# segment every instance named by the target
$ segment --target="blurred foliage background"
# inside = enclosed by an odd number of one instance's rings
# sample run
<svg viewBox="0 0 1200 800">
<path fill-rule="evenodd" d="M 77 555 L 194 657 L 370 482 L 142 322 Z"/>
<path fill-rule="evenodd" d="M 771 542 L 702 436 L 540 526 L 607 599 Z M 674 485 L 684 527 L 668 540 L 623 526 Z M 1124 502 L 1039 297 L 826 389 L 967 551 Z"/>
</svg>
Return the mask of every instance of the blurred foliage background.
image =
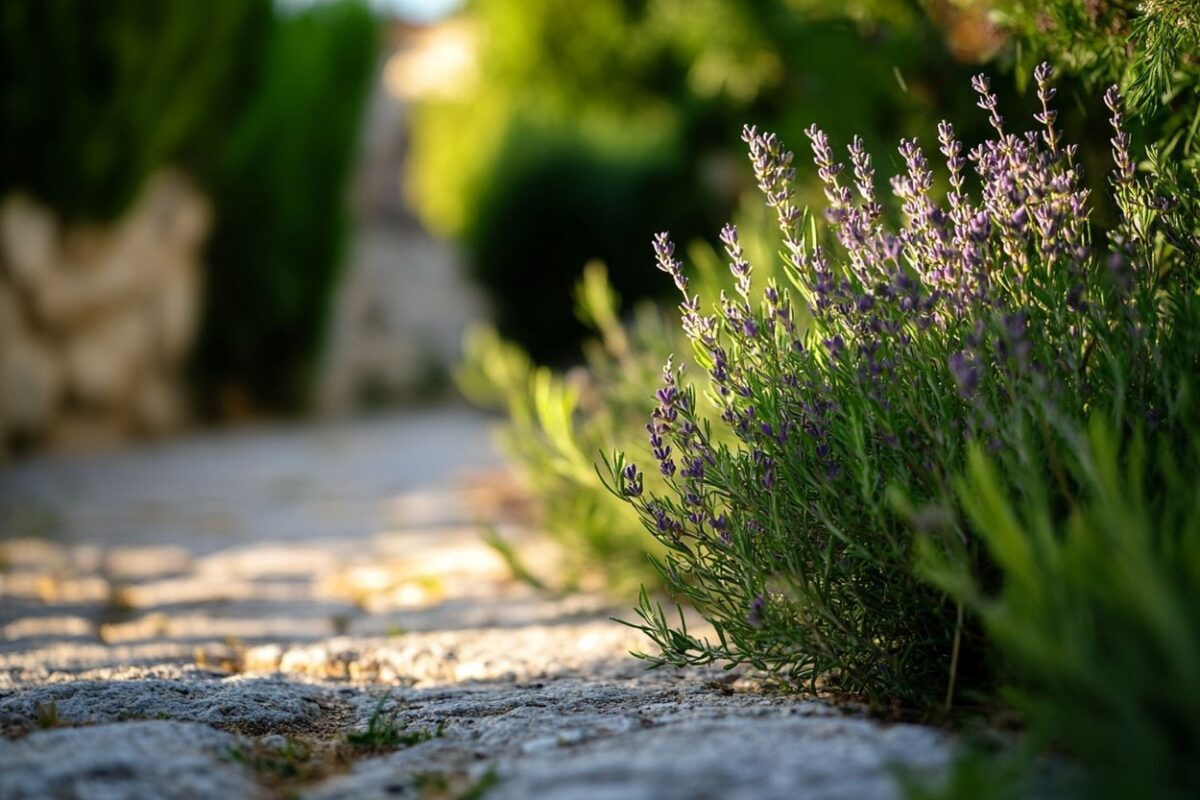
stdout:
<svg viewBox="0 0 1200 800">
<path fill-rule="evenodd" d="M 582 329 L 565 298 L 589 258 L 605 261 L 616 289 L 628 299 L 661 293 L 666 287 L 650 266 L 649 240 L 655 231 L 670 228 L 679 241 L 712 237 L 750 183 L 738 133 L 745 122 L 776 130 L 789 141 L 800 142 L 804 128 L 816 121 L 841 143 L 860 133 L 877 153 L 889 150 L 900 136 L 931 135 L 940 117 L 972 118 L 956 112 L 969 101 L 960 90 L 973 60 L 987 56 L 998 43 L 986 37 L 962 44 L 955 59 L 945 29 L 913 3 L 876 0 L 846 3 L 815 0 L 597 0 L 582 6 L 550 0 L 474 0 L 465 5 L 465 34 L 475 42 L 476 66 L 452 91 L 424 99 L 416 110 L 409 189 L 421 217 L 434 231 L 463 240 L 472 272 L 492 298 L 498 328 L 540 358 L 559 359 L 575 353 Z"/>
<path fill-rule="evenodd" d="M 587 261 L 599 260 L 629 309 L 670 289 L 651 266 L 649 240 L 656 231 L 670 228 L 679 242 L 709 242 L 751 187 L 739 131 L 745 122 L 776 131 L 803 154 L 803 128 L 816 122 L 838 146 L 861 134 L 882 175 L 899 167 L 894 145 L 901 136 L 932 140 L 938 119 L 979 124 L 964 84 L 979 69 L 1020 76 L 1044 56 L 1075 76 L 1061 83 L 1063 127 L 1085 144 L 1082 160 L 1101 181 L 1108 132 L 1085 121 L 1087 98 L 1109 80 L 1126 86 L 1152 140 L 1170 157 L 1195 159 L 1197 75 L 1195 30 L 1192 0 L 646 0 L 464 0 L 446 17 L 446 2 L 404 36 L 438 33 L 468 53 L 455 69 L 435 67 L 437 82 L 408 96 L 406 191 L 424 226 L 461 246 L 472 275 L 489 296 L 498 330 L 541 361 L 563 364 L 579 357 L 585 330 L 568 298 Z M 193 398 L 210 413 L 306 409 L 350 225 L 344 202 L 380 46 L 399 6 L 421 6 L 421 0 L 147 2 L 143 0 L 9 0 L 0 10 L 0 191 L 23 190 L 53 208 L 68 223 L 108 223 L 128 208 L 149 175 L 164 164 L 181 165 L 211 198 L 215 221 L 205 256 L 205 313 L 191 363 Z M 1024 116 L 1029 93 L 1007 114 Z M 960 129 L 964 141 L 978 140 L 980 130 Z M 814 200 L 815 176 L 801 169 Z"/>
<path fill-rule="evenodd" d="M 1197 13 L 1191 0 L 1050 0 L 854 0 L 595 0 L 583 8 L 554 0 L 467 0 L 458 33 L 471 42 L 476 62 L 448 92 L 422 98 L 415 113 L 409 190 L 423 221 L 433 230 L 463 242 L 471 270 L 492 299 L 499 329 L 541 359 L 574 357 L 583 328 L 562 301 L 590 258 L 604 260 L 616 289 L 628 298 L 660 295 L 665 285 L 649 268 L 648 239 L 656 230 L 671 229 L 677 241 L 711 238 L 749 185 L 738 132 L 745 122 L 775 131 L 795 147 L 803 143 L 802 130 L 815 122 L 838 144 L 861 134 L 870 153 L 892 154 L 892 162 L 876 165 L 889 174 L 898 164 L 893 146 L 904 136 L 931 142 L 939 119 L 972 124 L 971 99 L 958 90 L 978 70 L 1007 76 L 1022 89 L 1035 61 L 1050 57 L 1064 73 L 1062 125 L 1083 143 L 1083 158 L 1096 182 L 1103 179 L 1108 134 L 1086 120 L 1097 87 L 1120 81 L 1158 140 L 1194 140 L 1197 66 L 1189 56 L 1197 26 L 1169 23 Z M 1026 92 L 1005 111 L 1015 119 L 1032 113 Z M 978 127 L 959 130 L 966 142 L 978 141 Z M 1101 225 L 1112 220 L 1112 208 L 1099 208 Z"/>
</svg>

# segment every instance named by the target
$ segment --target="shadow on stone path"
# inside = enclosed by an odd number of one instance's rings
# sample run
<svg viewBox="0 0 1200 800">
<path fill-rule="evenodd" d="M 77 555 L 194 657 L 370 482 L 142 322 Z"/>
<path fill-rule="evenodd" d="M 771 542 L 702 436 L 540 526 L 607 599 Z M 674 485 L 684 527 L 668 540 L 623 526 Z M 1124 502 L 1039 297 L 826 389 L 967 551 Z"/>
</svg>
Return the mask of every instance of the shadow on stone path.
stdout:
<svg viewBox="0 0 1200 800">
<path fill-rule="evenodd" d="M 736 671 L 648 671 L 627 652 L 643 646 L 636 633 L 607 619 L 618 610 L 596 595 L 551 596 L 511 580 L 504 564 L 479 538 L 485 524 L 499 531 L 536 567 L 547 559 L 500 461 L 488 446 L 487 419 L 466 411 L 444 409 L 367 422 L 222 434 L 107 454 L 45 457 L 0 474 L 0 733 L 0 798 L 311 797 L 667 798 L 868 798 L 896 796 L 893 764 L 934 771 L 946 762 L 950 745 L 941 733 L 910 725 L 884 725 L 817 702 L 764 693 Z"/>
</svg>

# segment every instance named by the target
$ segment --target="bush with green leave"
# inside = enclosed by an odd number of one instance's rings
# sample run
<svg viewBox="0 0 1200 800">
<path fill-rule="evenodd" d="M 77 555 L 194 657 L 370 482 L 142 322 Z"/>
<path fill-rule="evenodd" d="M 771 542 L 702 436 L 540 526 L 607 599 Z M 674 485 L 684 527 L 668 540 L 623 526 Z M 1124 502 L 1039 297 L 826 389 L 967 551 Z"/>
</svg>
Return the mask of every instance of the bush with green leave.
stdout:
<svg viewBox="0 0 1200 800">
<path fill-rule="evenodd" d="M 1162 106 L 1177 114 L 1194 113 L 1197 107 L 1196 90 L 1200 75 L 1200 8 L 1191 0 L 1056 0 L 1032 2 L 1028 0 L 992 0 L 998 22 L 1013 34 L 1020 47 L 1017 59 L 1018 69 L 1039 58 L 1050 58 L 1062 69 L 1081 75 L 1093 89 L 1115 83 L 1122 86 L 1132 111 L 1158 111 Z"/>
<path fill-rule="evenodd" d="M 625 441 L 624 432 L 643 421 L 653 404 L 645 388 L 654 378 L 658 362 L 668 355 L 661 346 L 673 341 L 673 322 L 652 305 L 639 306 L 631 323 L 624 326 L 617 317 L 617 298 L 599 262 L 587 266 L 576 292 L 578 311 L 598 336 L 585 344 L 587 367 L 565 375 L 535 365 L 520 346 L 502 339 L 493 328 L 479 328 L 469 333 L 464 343 L 464 359 L 456 376 L 459 387 L 475 403 L 502 411 L 506 416 L 500 444 L 518 466 L 538 503 L 539 525 L 561 547 L 563 574 L 558 578 L 563 588 L 574 588 L 599 576 L 607 589 L 619 594 L 655 577 L 646 555 L 658 547 L 645 533 L 632 509 L 608 492 L 594 468 L 595 454 Z"/>
</svg>

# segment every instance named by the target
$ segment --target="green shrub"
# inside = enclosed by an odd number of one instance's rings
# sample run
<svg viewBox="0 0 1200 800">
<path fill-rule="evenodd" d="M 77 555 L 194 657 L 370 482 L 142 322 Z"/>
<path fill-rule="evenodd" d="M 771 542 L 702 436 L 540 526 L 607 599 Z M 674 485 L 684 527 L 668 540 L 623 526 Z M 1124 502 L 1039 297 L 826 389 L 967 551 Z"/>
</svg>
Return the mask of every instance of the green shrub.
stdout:
<svg viewBox="0 0 1200 800">
<path fill-rule="evenodd" d="M 1093 95 L 1115 83 L 1127 98 L 1132 119 L 1129 126 L 1135 137 L 1154 144 L 1163 160 L 1178 162 L 1194 175 L 1200 167 L 1200 6 L 1190 0 L 1051 0 L 994 0 L 996 18 L 1012 36 L 1018 84 L 1023 84 L 1031 63 L 1044 57 L 1079 80 L 1079 89 L 1069 90 L 1073 100 Z M 1080 103 L 1063 103 L 1068 119 L 1084 136 L 1081 158 L 1090 171 L 1098 174 L 1105 170 L 1099 157 L 1105 146 L 1104 129 L 1088 125 L 1088 115 L 1072 109 Z M 1115 223 L 1109 209 L 1101 207 L 1101 220 L 1107 228 Z M 1100 185 L 1095 185 L 1092 192 L 1100 194 Z"/>
<path fill-rule="evenodd" d="M 673 341 L 672 322 L 651 305 L 639 306 L 632 322 L 624 327 L 616 317 L 616 296 L 601 265 L 590 263 L 576 292 L 580 314 L 599 337 L 585 344 L 588 367 L 565 376 L 535 365 L 519 346 L 501 339 L 492 328 L 479 328 L 467 336 L 457 383 L 475 403 L 503 411 L 507 417 L 500 442 L 509 456 L 517 463 L 537 502 L 540 527 L 559 544 L 563 560 L 562 586 L 572 589 L 599 575 L 606 588 L 617 594 L 655 578 L 646 554 L 659 548 L 645 533 L 633 510 L 609 492 L 593 467 L 595 455 L 626 441 L 629 430 L 642 425 L 654 402 L 644 388 L 654 381 L 660 361 L 668 356 L 662 346 Z"/>
<path fill-rule="evenodd" d="M 268 45 L 264 70 L 252 90 L 251 103 L 223 144 L 213 181 L 217 221 L 208 251 L 207 312 L 195 364 L 200 385 L 208 397 L 235 392 L 254 407 L 284 411 L 304 404 L 346 238 L 348 178 L 355 154 L 364 104 L 376 60 L 378 31 L 374 18 L 364 3 L 342 0 L 279 17 Z"/>
<path fill-rule="evenodd" d="M 1053 59 L 1061 68 L 1082 75 L 1093 89 L 1117 82 L 1124 87 L 1133 111 L 1156 111 L 1163 107 L 1178 113 L 1197 109 L 1195 91 L 1200 75 L 1200 64 L 1195 55 L 1200 42 L 1200 10 L 1192 0 L 1053 0 L 1049 3 L 1026 0 L 994 0 L 999 20 L 1022 43 L 1018 63 L 1044 57 Z"/>
<path fill-rule="evenodd" d="M 967 188 L 967 153 L 949 125 L 941 126 L 939 142 L 948 165 L 950 191 L 943 205 L 934 201 L 932 171 L 916 141 L 901 142 L 907 171 L 892 180 L 904 220 L 897 231 L 884 224 L 869 157 L 859 141 L 850 144 L 851 170 L 842 168 L 821 130 L 807 132 L 828 198 L 827 232 L 800 212 L 793 200 L 792 157 L 774 136 L 745 130 L 760 187 L 780 220 L 786 273 L 796 292 L 769 282 L 762 303 L 750 300 L 750 270 L 734 227 L 721 232 L 739 290 L 703 311 L 665 234 L 656 239 L 659 263 L 683 293 L 682 322 L 709 377 L 707 396 L 735 444 L 714 436 L 696 389 L 668 368 L 651 421 L 655 466 L 670 486 L 665 493 L 644 492 L 642 472 L 619 453 L 606 466 L 611 487 L 634 504 L 648 529 L 671 552 L 657 564 L 668 589 L 697 608 L 716 629 L 716 641 L 697 639 L 674 623 L 643 593 L 640 626 L 660 648 L 659 663 L 745 662 L 803 685 L 928 710 L 957 696 L 986 697 L 992 687 L 986 639 L 962 607 L 913 572 L 913 529 L 924 530 L 930 548 L 979 575 L 989 571 L 977 534 L 962 516 L 951 484 L 970 442 L 999 453 L 1026 452 L 1034 464 L 1061 459 L 1052 423 L 1106 415 L 1122 426 L 1149 419 L 1168 437 L 1188 418 L 1191 386 L 1198 372 L 1196 270 L 1200 238 L 1195 236 L 1197 193 L 1170 198 L 1135 172 L 1115 89 L 1107 97 L 1115 125 L 1113 193 L 1123 216 L 1105 255 L 1094 248 L 1087 220 L 1088 195 L 1073 154 L 1054 124 L 1048 68 L 1039 67 L 1040 125 L 1025 135 L 1009 133 L 982 75 L 974 86 L 996 132 L 968 155 L 981 187 L 977 194 Z M 1158 181 L 1172 181 L 1171 168 L 1151 161 Z"/>
<path fill-rule="evenodd" d="M 654 231 L 652 219 L 665 213 L 687 236 L 697 235 L 696 222 L 712 215 L 703 208 L 702 194 L 679 155 L 672 152 L 676 139 L 641 130 L 636 143 L 621 134 L 622 141 L 585 141 L 561 134 L 521 128 L 513 131 L 502 148 L 499 165 L 477 199 L 478 220 L 464 240 L 474 276 L 493 301 L 495 323 L 503 333 L 521 343 L 540 361 L 559 359 L 576 354 L 583 329 L 563 299 L 569 296 L 583 264 L 593 258 L 612 265 L 610 279 L 622 296 L 645 297 L 658 287 L 650 274 L 638 267 L 647 241 Z"/>
<path fill-rule="evenodd" d="M 1200 536 L 1200 439 L 1118 434 L 1097 419 L 1086 435 L 1067 429 L 1060 476 L 1019 454 L 989 459 L 979 446 L 972 447 L 963 477 L 955 483 L 958 495 L 1000 576 L 999 589 L 991 593 L 946 565 L 929 567 L 936 580 L 979 613 L 1012 685 L 1011 696 L 1042 743 L 1059 747 L 1079 760 L 1092 797 L 1194 798 L 1200 782 Z M 1064 479 L 1071 492 L 1064 498 L 1049 489 Z"/>
<path fill-rule="evenodd" d="M 34 195 L 70 219 L 106 220 L 124 210 L 151 171 L 168 162 L 182 162 L 204 179 L 208 174 L 220 135 L 240 111 L 245 98 L 243 75 L 255 72 L 258 52 L 270 29 L 270 0 L 214 0 L 198 3 L 162 3 L 126 0 L 98 3 L 76 0 L 10 0 L 0 7 L 0 181 L 0 189 L 21 189 Z"/>
</svg>

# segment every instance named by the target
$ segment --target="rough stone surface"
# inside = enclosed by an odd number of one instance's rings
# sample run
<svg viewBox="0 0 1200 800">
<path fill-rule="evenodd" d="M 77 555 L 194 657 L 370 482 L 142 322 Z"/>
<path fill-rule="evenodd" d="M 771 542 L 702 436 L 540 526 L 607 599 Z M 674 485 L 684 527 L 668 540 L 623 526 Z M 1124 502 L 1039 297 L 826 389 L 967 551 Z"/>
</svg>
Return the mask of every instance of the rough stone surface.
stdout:
<svg viewBox="0 0 1200 800">
<path fill-rule="evenodd" d="M 500 771 L 501 781 L 492 798 L 578 798 L 582 786 L 591 798 L 666 800 L 704 797 L 753 800 L 788 800 L 799 797 L 845 800 L 897 796 L 891 763 L 930 768 L 942 766 L 942 742 L 927 731 L 904 725 L 886 729 L 862 719 L 731 715 L 719 720 L 699 720 L 605 738 L 572 747 L 570 740 L 507 766 Z"/>
<path fill-rule="evenodd" d="M 11 728 L 34 728 L 44 714 L 51 713 L 58 722 L 67 725 L 89 725 L 129 720 L 162 719 L 205 723 L 220 728 L 248 733 L 295 732 L 313 728 L 327 708 L 328 698 L 315 688 L 274 678 L 251 678 L 238 676 L 217 680 L 192 681 L 149 678 L 118 680 L 79 680 L 28 689 L 0 699 L 0 718 Z"/>
<path fill-rule="evenodd" d="M 452 409 L 356 424 L 248 432 L 89 456 L 44 456 L 0 475 L 0 736 L 0 797 L 304 797 L 309 799 L 453 796 L 486 786 L 494 798 L 896 798 L 893 764 L 934 773 L 944 765 L 953 744 L 942 731 L 872 720 L 856 710 L 770 692 L 741 670 L 648 670 L 628 653 L 645 646 L 638 632 L 608 620 L 629 612 L 598 595 L 553 596 L 512 580 L 502 560 L 479 540 L 483 522 L 506 538 L 535 572 L 552 562 L 486 442 L 486 419 Z"/>
<path fill-rule="evenodd" d="M 0 245 L 3 258 L 15 278 L 21 283 L 30 284 L 36 283 L 45 270 L 50 267 L 58 237 L 57 222 L 49 210 L 22 195 L 11 195 L 0 204 Z"/>
<path fill-rule="evenodd" d="M 385 709 L 410 731 L 442 729 L 442 737 L 355 766 L 349 774 L 331 779 L 304 794 L 310 800 L 331 800 L 338 797 L 384 798 L 414 787 L 427 774 L 454 774 L 468 784 L 492 770 L 500 780 L 488 797 L 621 798 L 888 798 L 896 796 L 893 764 L 930 772 L 943 766 L 949 748 L 943 734 L 913 725 L 885 726 L 819 702 L 763 694 L 719 671 L 705 674 L 674 672 L 648 675 L 643 671 L 630 678 L 574 677 L 524 683 L 393 692 Z"/>
<path fill-rule="evenodd" d="M 50 348 L 27 334 L 24 330 L 14 326 L 13 330 L 0 333 L 3 338 L 0 342 L 0 427 L 21 433 L 36 432 L 45 428 L 52 422 L 54 409 L 61 395 L 62 371 Z"/>
<path fill-rule="evenodd" d="M 212 798 L 255 798 L 264 795 L 247 770 L 230 761 L 229 754 L 239 743 L 237 738 L 204 725 L 165 721 L 145 721 L 80 728 L 39 731 L 17 741 L 0 741 L 0 796 L 10 800 L 81 800 L 92 797 L 107 800 L 145 800 L 168 797 L 183 800 L 208 800 Z"/>
</svg>

